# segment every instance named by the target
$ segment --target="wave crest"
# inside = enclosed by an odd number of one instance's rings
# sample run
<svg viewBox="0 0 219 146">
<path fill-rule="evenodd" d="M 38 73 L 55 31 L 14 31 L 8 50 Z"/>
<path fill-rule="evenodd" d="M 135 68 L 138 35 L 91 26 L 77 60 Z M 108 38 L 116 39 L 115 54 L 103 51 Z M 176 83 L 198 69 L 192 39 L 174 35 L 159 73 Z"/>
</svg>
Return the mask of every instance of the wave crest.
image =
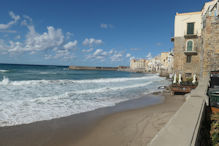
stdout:
<svg viewBox="0 0 219 146">
<path fill-rule="evenodd" d="M 9 72 L 9 70 L 0 70 L 0 73 L 4 73 Z"/>
<path fill-rule="evenodd" d="M 0 83 L 0 85 L 8 85 L 10 82 L 9 78 L 8 78 L 4 76 L 3 75 L 3 79 Z"/>
<path fill-rule="evenodd" d="M 132 78 L 113 78 L 99 79 L 83 80 L 34 80 L 18 81 L 10 81 L 9 78 L 3 77 L 3 79 L 4 80 L 0 81 L 0 84 L 4 85 L 8 85 L 8 84 L 16 86 L 28 85 L 43 84 L 55 84 L 53 83 L 63 84 L 80 83 L 78 84 L 95 83 L 113 83 L 122 82 L 131 81 L 146 80 L 150 81 L 148 80 L 157 79 L 161 77 L 154 75 L 152 76 L 147 76 Z"/>
</svg>

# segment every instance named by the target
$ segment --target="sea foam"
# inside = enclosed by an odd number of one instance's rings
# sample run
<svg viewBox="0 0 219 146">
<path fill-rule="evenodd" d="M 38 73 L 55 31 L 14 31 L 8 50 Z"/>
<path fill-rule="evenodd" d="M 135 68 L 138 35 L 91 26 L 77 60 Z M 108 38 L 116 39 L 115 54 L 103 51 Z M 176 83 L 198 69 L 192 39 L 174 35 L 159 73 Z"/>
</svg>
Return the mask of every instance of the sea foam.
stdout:
<svg viewBox="0 0 219 146">
<path fill-rule="evenodd" d="M 9 126 L 14 125 L 31 123 L 37 121 L 46 120 L 68 116 L 73 114 L 85 112 L 94 110 L 102 107 L 113 106 L 118 103 L 124 101 L 132 99 L 137 98 L 142 94 L 149 93 L 155 90 L 159 86 L 167 84 L 166 80 L 156 75 L 148 75 L 146 76 L 125 78 L 104 78 L 100 79 L 78 80 L 30 80 L 14 81 L 5 76 L 0 83 L 0 126 Z"/>
</svg>

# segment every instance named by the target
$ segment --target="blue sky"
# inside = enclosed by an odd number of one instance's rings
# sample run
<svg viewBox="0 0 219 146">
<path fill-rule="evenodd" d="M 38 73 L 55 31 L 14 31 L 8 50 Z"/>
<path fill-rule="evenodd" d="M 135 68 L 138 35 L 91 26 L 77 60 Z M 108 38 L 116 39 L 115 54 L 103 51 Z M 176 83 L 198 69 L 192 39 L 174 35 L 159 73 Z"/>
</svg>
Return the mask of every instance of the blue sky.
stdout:
<svg viewBox="0 0 219 146">
<path fill-rule="evenodd" d="M 36 64 L 66 65 L 110 66 L 129 65 L 130 58 L 145 58 L 149 55 L 155 56 L 162 52 L 170 50 L 173 46 L 170 40 L 174 33 L 174 17 L 177 12 L 183 12 L 200 11 L 203 5 L 207 0 L 185 0 L 181 1 L 171 0 L 159 0 L 155 1 L 143 0 L 1 0 L 0 11 L 0 63 L 13 63 Z"/>
</svg>

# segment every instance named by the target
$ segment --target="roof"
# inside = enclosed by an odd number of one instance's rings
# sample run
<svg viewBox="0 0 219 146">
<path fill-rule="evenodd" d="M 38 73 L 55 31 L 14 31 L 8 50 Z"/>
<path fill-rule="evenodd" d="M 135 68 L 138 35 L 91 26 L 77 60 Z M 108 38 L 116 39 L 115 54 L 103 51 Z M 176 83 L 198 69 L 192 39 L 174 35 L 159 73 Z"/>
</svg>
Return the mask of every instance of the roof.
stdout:
<svg viewBox="0 0 219 146">
<path fill-rule="evenodd" d="M 198 12 L 194 12 L 182 13 L 176 13 L 176 16 L 187 15 L 192 15 L 201 14 L 203 12 L 199 11 Z"/>
</svg>

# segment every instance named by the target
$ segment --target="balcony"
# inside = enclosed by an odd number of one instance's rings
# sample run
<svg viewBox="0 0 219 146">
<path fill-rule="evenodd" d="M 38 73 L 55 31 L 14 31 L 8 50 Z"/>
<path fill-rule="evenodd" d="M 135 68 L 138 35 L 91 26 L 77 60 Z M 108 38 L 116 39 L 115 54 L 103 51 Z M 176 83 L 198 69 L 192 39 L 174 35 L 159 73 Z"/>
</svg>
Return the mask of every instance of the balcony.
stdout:
<svg viewBox="0 0 219 146">
<path fill-rule="evenodd" d="M 189 51 L 191 50 L 185 50 L 184 53 L 186 55 L 197 55 L 198 53 L 197 52 L 197 48 L 193 48 L 193 50 Z"/>
<path fill-rule="evenodd" d="M 194 38 L 198 38 L 198 32 L 193 33 L 189 33 L 189 35 L 186 31 L 184 34 L 184 36 L 185 38 L 190 39 Z"/>
</svg>

